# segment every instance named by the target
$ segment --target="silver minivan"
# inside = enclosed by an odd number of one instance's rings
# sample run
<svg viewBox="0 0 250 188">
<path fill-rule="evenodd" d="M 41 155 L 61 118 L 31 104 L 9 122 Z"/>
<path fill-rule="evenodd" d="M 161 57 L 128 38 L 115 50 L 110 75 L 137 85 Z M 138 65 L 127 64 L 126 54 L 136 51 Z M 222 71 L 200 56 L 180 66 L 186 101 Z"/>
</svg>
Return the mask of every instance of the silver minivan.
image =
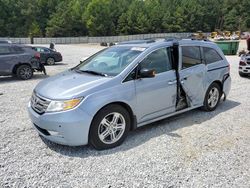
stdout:
<svg viewBox="0 0 250 188">
<path fill-rule="evenodd" d="M 40 135 L 53 142 L 65 145 L 76 146 L 90 144 L 97 149 L 103 149 L 112 148 L 121 144 L 124 140 L 130 131 L 144 125 L 178 114 L 200 107 L 207 111 L 214 111 L 222 98 L 225 100 L 229 92 L 231 86 L 230 67 L 228 62 L 220 49 L 212 42 L 187 39 L 183 40 L 173 40 L 155 41 L 149 40 L 125 42 L 105 49 L 97 53 L 84 61 L 77 66 L 71 69 L 41 81 L 34 90 L 28 108 L 29 114 L 34 127 Z"/>
</svg>

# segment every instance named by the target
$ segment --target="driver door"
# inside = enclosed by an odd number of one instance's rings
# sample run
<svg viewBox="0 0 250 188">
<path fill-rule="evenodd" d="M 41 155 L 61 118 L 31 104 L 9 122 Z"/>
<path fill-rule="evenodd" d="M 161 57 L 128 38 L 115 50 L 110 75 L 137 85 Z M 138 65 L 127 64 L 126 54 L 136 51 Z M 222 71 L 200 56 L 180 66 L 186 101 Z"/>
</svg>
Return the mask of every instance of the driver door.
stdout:
<svg viewBox="0 0 250 188">
<path fill-rule="evenodd" d="M 171 56 L 171 52 L 169 48 L 165 47 L 166 48 L 161 48 L 154 51 L 147 56 L 139 65 L 139 70 L 144 68 L 149 69 L 155 69 L 156 73 L 155 77 L 151 78 L 140 78 L 135 81 L 136 94 L 137 102 L 137 119 L 139 124 L 145 121 L 149 120 L 171 113 L 175 111 L 176 95 L 177 88 L 175 71 L 172 68 Z"/>
</svg>

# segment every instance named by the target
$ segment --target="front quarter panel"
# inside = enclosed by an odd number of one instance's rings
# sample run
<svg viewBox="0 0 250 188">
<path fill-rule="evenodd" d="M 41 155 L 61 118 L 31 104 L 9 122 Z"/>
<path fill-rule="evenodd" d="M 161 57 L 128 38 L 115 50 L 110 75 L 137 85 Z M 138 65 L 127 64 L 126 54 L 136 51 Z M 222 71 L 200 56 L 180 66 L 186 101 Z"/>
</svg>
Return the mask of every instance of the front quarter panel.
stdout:
<svg viewBox="0 0 250 188">
<path fill-rule="evenodd" d="M 102 108 L 107 105 L 113 103 L 121 102 L 127 104 L 134 112 L 136 102 L 135 91 L 135 84 L 133 80 L 127 82 L 118 84 L 114 84 L 114 87 L 109 87 L 100 91 L 91 94 L 87 96 L 85 96 L 84 100 L 80 106 L 80 108 L 91 116 L 94 117 L 97 112 Z"/>
</svg>

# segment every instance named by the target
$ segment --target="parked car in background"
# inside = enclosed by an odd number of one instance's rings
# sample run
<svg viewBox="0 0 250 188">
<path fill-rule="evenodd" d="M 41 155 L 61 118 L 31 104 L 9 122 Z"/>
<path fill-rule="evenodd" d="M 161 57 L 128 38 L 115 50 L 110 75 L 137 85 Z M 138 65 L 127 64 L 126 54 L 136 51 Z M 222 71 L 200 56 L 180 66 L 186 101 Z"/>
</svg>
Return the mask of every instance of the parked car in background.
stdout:
<svg viewBox="0 0 250 188">
<path fill-rule="evenodd" d="M 247 39 L 248 37 L 249 35 L 250 37 L 250 32 L 242 32 L 241 35 L 241 39 Z"/>
<path fill-rule="evenodd" d="M 13 43 L 9 40 L 1 40 L 0 38 L 0 44 L 10 44 Z"/>
<path fill-rule="evenodd" d="M 211 111 L 215 110 L 219 103 L 222 96 L 224 100 L 229 93 L 231 85 L 230 68 L 229 64 L 220 48 L 215 44 L 211 42 L 192 40 L 170 40 L 158 41 L 150 41 L 146 40 L 120 44 L 105 49 L 97 53 L 75 67 L 59 74 L 44 80 L 37 85 L 34 90 L 28 107 L 29 115 L 34 126 L 38 133 L 47 139 L 60 144 L 75 146 L 81 145 L 85 145 L 89 143 L 97 149 L 105 149 L 112 148 L 121 144 L 128 134 L 130 130 L 175 115 L 200 107 L 207 111 Z"/>
<path fill-rule="evenodd" d="M 247 54 L 241 55 L 241 58 L 239 64 L 239 75 L 243 77 L 248 76 L 250 75 L 250 55 L 249 53 Z"/>
<path fill-rule="evenodd" d="M 62 57 L 61 53 L 56 51 L 49 48 L 37 46 L 33 46 L 33 49 L 40 53 L 41 57 L 40 58 L 42 63 L 49 65 L 54 65 L 56 61 L 57 62 L 61 62 L 62 61 Z"/>
<path fill-rule="evenodd" d="M 32 78 L 34 70 L 35 71 L 43 71 L 45 72 L 44 66 L 40 63 L 40 54 L 32 49 L 31 47 L 27 46 L 12 44 L 0 44 L 0 76 L 15 75 L 19 78 L 23 80 L 26 80 Z"/>
</svg>

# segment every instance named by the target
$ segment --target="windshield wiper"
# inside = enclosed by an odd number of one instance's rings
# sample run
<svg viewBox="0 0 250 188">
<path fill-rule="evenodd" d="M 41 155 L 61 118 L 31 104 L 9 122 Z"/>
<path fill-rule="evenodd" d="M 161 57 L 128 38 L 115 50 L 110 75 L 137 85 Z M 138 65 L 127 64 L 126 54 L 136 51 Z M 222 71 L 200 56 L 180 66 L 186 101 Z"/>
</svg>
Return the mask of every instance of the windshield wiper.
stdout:
<svg viewBox="0 0 250 188">
<path fill-rule="evenodd" d="M 108 75 L 107 74 L 94 71 L 90 70 L 81 70 L 77 69 L 74 71 L 84 73 L 89 73 L 90 74 L 102 76 L 107 77 Z"/>
</svg>

